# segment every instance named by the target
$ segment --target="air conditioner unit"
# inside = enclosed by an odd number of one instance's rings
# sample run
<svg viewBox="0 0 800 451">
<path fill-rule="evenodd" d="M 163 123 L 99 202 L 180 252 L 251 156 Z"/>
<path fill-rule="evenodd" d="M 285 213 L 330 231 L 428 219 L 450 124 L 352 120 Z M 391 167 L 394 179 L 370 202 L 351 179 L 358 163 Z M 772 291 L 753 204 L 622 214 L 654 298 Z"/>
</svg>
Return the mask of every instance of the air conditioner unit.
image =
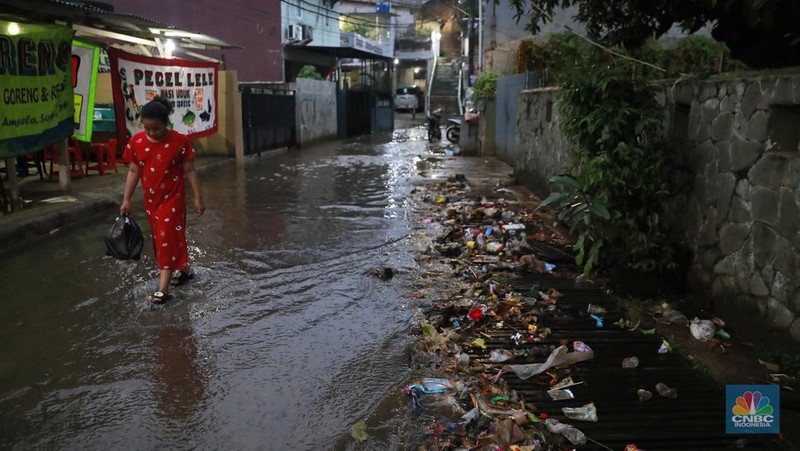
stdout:
<svg viewBox="0 0 800 451">
<path fill-rule="evenodd" d="M 314 40 L 313 39 L 313 27 L 309 25 L 301 25 L 302 27 L 302 31 L 303 39 L 310 41 Z"/>
<path fill-rule="evenodd" d="M 298 24 L 296 25 L 289 25 L 287 29 L 287 38 L 292 41 L 299 41 L 303 40 L 303 26 Z"/>
</svg>

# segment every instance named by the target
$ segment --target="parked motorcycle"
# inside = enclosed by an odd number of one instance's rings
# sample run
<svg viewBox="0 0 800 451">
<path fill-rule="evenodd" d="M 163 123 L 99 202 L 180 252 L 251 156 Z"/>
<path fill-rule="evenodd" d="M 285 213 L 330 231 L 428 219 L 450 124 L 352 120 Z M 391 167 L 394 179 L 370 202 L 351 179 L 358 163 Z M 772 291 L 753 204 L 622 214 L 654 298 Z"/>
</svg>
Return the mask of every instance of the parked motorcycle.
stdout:
<svg viewBox="0 0 800 451">
<path fill-rule="evenodd" d="M 440 127 L 441 123 L 441 110 L 438 109 L 431 112 L 431 113 L 427 118 L 427 127 L 428 141 L 432 142 L 436 140 L 441 140 L 442 136 Z"/>
<path fill-rule="evenodd" d="M 460 119 L 448 118 L 448 122 L 449 124 L 446 129 L 446 136 L 447 140 L 454 144 L 458 144 L 460 139 L 460 131 L 461 121 Z"/>
</svg>

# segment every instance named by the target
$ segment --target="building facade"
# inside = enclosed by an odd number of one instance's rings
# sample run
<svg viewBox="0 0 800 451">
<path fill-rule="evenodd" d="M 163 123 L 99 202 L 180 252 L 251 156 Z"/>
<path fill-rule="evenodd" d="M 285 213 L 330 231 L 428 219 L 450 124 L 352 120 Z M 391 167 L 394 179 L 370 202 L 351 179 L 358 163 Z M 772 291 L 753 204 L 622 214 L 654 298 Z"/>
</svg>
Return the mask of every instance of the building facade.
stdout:
<svg viewBox="0 0 800 451">
<path fill-rule="evenodd" d="M 221 61 L 225 69 L 237 71 L 239 81 L 281 81 L 283 70 L 281 54 L 282 38 L 286 33 L 281 14 L 283 2 L 274 1 L 240 0 L 225 2 L 214 2 L 206 0 L 191 1 L 107 0 L 104 2 L 113 5 L 115 12 L 134 14 L 173 24 L 184 29 L 207 33 L 244 48 L 218 51 L 197 51 Z M 186 57 L 178 52 L 177 57 Z"/>
</svg>

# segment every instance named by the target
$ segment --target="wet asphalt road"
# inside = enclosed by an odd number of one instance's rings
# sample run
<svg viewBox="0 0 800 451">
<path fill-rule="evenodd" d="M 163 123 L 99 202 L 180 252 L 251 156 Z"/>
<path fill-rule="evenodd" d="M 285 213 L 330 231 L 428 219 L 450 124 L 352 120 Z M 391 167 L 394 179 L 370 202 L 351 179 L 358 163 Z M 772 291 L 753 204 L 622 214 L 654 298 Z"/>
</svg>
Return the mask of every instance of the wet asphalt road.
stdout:
<svg viewBox="0 0 800 451">
<path fill-rule="evenodd" d="M 157 276 L 150 246 L 140 263 L 119 262 L 104 256 L 102 237 L 115 212 L 0 260 L 0 411 L 0 448 L 119 449 L 342 449 L 358 447 L 350 437 L 350 426 L 363 419 L 369 426 L 369 449 L 404 449 L 413 445 L 402 388 L 411 377 L 404 351 L 413 338 L 407 334 L 412 310 L 407 299 L 416 270 L 408 244 L 411 179 L 418 174 L 419 156 L 428 152 L 421 128 L 247 160 L 244 170 L 229 164 L 201 179 L 208 210 L 204 217 L 188 219 L 190 254 L 198 277 L 189 285 L 175 290 L 175 301 L 155 309 L 143 299 L 156 288 Z M 384 264 L 396 269 L 396 277 L 386 282 L 370 274 Z M 133 214 L 146 225 L 141 208 Z"/>
</svg>

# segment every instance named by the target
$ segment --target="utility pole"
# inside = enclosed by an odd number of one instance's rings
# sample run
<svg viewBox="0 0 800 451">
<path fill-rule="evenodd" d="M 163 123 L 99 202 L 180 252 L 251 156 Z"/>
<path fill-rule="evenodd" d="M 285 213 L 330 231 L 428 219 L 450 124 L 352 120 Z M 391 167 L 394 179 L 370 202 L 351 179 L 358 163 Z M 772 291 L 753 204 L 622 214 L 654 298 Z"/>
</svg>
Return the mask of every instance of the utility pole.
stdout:
<svg viewBox="0 0 800 451">
<path fill-rule="evenodd" d="M 478 2 L 478 40 L 478 75 L 482 73 L 483 51 L 483 4 L 483 0 L 477 0 Z"/>
</svg>

